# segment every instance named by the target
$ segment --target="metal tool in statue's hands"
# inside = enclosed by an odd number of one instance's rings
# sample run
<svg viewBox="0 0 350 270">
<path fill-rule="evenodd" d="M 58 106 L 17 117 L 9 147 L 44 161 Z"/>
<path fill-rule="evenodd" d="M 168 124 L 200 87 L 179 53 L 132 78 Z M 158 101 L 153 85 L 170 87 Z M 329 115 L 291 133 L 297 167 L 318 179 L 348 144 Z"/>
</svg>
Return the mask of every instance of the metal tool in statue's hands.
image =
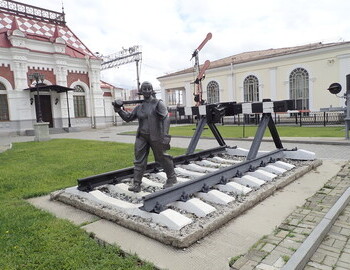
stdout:
<svg viewBox="0 0 350 270">
<path fill-rule="evenodd" d="M 113 106 L 115 111 L 116 112 L 120 111 L 123 105 L 124 104 L 122 100 L 118 99 L 119 100 L 116 100 L 113 102 L 112 103 Z"/>
<path fill-rule="evenodd" d="M 125 105 L 138 104 L 143 102 L 145 100 L 130 100 L 124 101 L 120 99 L 118 99 L 113 102 L 112 103 L 113 106 L 115 111 L 116 112 L 120 111 L 123 106 Z"/>
</svg>

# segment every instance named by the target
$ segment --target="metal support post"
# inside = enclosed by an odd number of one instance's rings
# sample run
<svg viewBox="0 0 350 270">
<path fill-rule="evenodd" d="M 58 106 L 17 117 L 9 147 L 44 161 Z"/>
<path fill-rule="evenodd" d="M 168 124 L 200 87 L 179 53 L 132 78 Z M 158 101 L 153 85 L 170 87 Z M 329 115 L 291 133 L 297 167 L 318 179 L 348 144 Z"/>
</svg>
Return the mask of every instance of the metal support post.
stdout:
<svg viewBox="0 0 350 270">
<path fill-rule="evenodd" d="M 269 119 L 268 126 L 272 137 L 274 142 L 277 149 L 282 149 L 283 147 L 281 140 L 276 127 L 275 123 L 272 118 L 271 114 L 269 114 Z"/>
<path fill-rule="evenodd" d="M 70 116 L 69 106 L 68 91 L 66 91 L 66 97 L 67 107 L 68 121 L 68 126 L 70 129 L 71 125 L 71 121 Z"/>
<path fill-rule="evenodd" d="M 205 116 L 201 116 L 201 118 L 197 125 L 197 127 L 193 136 L 187 149 L 187 150 L 186 154 L 190 154 L 194 153 L 195 150 L 201 135 L 203 131 L 204 127 L 207 123 L 207 120 Z"/>
<path fill-rule="evenodd" d="M 219 131 L 214 123 L 208 123 L 208 125 L 216 139 L 220 146 L 225 146 L 226 144 L 224 140 Z"/>
<path fill-rule="evenodd" d="M 261 121 L 259 125 L 253 141 L 250 149 L 246 159 L 249 160 L 255 159 L 256 157 L 266 129 L 266 127 L 269 127 L 270 132 L 275 144 L 276 148 L 281 149 L 283 148 L 280 138 L 275 125 L 272 118 L 271 113 L 263 113 Z"/>
<path fill-rule="evenodd" d="M 346 134 L 345 135 L 345 139 L 348 140 L 350 139 L 349 135 L 350 127 L 350 91 L 347 91 L 346 98 L 346 111 L 345 126 L 345 130 Z"/>
<path fill-rule="evenodd" d="M 347 75 L 346 76 L 346 92 L 345 96 L 346 102 L 345 100 L 346 108 L 345 127 L 345 139 L 348 140 L 349 140 L 350 121 L 350 74 L 349 74 Z"/>
</svg>

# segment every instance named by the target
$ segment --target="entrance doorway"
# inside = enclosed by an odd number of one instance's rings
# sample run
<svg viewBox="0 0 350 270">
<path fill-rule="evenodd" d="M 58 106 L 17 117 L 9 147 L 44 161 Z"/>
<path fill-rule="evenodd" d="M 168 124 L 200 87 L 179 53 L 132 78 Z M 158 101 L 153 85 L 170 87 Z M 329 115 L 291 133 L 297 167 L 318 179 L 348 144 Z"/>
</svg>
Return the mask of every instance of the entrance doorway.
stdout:
<svg viewBox="0 0 350 270">
<path fill-rule="evenodd" d="M 52 128 L 53 126 L 52 110 L 51 103 L 51 96 L 49 95 L 40 95 L 40 101 L 42 117 L 43 122 L 49 122 L 49 127 Z M 35 96 L 35 100 L 36 118 L 38 122 L 38 107 L 37 100 L 38 96 L 36 94 Z"/>
</svg>

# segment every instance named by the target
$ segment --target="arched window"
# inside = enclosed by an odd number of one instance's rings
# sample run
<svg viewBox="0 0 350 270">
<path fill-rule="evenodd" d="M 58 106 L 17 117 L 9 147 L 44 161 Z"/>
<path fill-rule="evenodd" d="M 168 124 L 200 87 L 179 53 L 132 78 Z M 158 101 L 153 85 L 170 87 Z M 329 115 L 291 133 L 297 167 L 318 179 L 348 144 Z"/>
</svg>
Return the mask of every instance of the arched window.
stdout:
<svg viewBox="0 0 350 270">
<path fill-rule="evenodd" d="M 75 117 L 77 118 L 82 117 L 86 117 L 86 108 L 85 95 L 85 91 L 83 87 L 79 85 L 76 85 L 74 88 L 74 92 L 73 96 L 74 106 Z"/>
<path fill-rule="evenodd" d="M 8 103 L 6 90 L 7 90 L 5 85 L 1 82 L 0 83 L 0 121 L 9 121 L 9 114 Z"/>
<path fill-rule="evenodd" d="M 209 103 L 210 104 L 219 102 L 220 98 L 219 97 L 219 85 L 218 83 L 214 81 L 210 81 L 207 86 L 207 103 Z"/>
<path fill-rule="evenodd" d="M 246 77 L 244 81 L 244 102 L 252 102 L 259 101 L 259 82 L 257 77 L 252 75 L 250 75 Z"/>
<path fill-rule="evenodd" d="M 309 108 L 309 75 L 307 71 L 305 69 L 301 68 L 295 68 L 291 73 L 289 77 L 290 99 L 291 99 L 295 101 L 295 109 L 298 110 L 308 110 Z"/>
</svg>

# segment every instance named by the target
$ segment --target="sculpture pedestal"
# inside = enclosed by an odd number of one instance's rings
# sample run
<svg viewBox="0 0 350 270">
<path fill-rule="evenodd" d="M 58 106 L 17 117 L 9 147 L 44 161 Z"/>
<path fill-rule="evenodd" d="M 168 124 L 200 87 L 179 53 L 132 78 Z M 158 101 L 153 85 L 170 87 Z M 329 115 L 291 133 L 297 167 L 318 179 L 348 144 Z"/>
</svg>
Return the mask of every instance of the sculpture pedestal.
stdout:
<svg viewBox="0 0 350 270">
<path fill-rule="evenodd" d="M 34 141 L 46 141 L 51 139 L 49 136 L 49 122 L 43 122 L 39 123 L 35 123 L 34 125 L 34 129 L 35 135 Z"/>
</svg>

